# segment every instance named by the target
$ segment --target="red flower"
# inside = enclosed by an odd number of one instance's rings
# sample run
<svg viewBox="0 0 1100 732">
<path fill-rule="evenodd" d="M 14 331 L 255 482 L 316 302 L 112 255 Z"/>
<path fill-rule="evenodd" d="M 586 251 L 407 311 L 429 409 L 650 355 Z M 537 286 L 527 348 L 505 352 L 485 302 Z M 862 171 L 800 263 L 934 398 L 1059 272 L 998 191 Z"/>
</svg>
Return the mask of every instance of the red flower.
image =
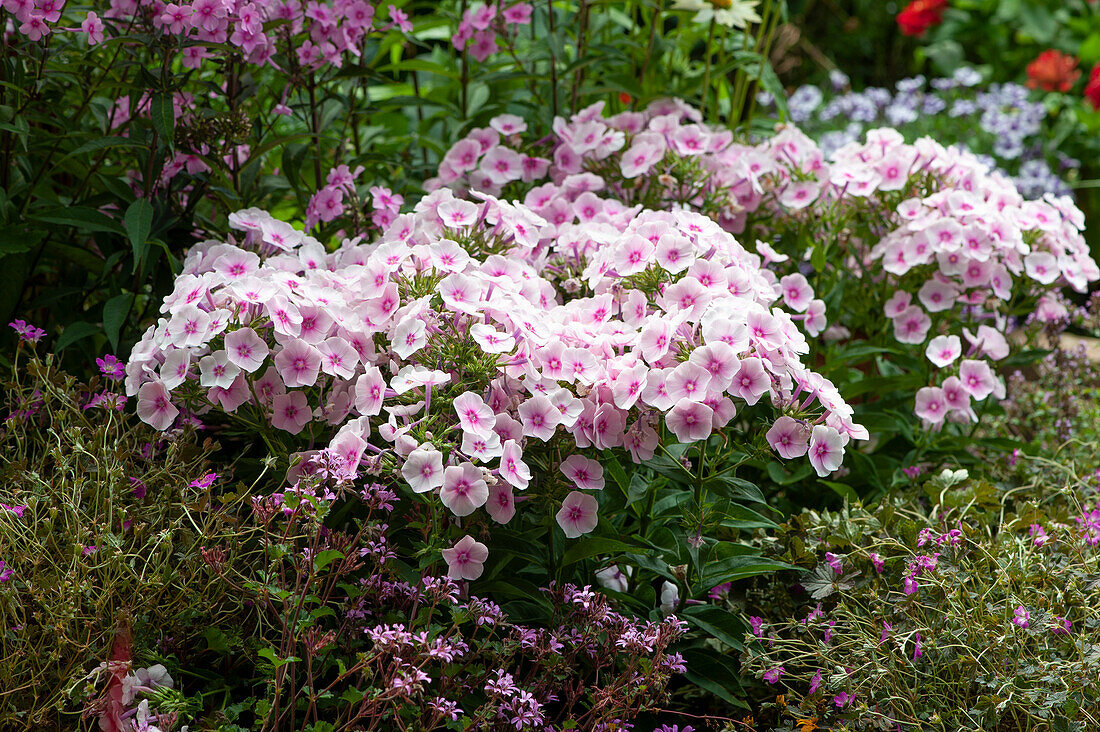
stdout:
<svg viewBox="0 0 1100 732">
<path fill-rule="evenodd" d="M 1088 82 L 1085 87 L 1083 94 L 1094 110 L 1100 110 L 1100 63 L 1097 63 L 1093 68 L 1090 73 Z"/>
<path fill-rule="evenodd" d="M 1027 67 L 1028 87 L 1034 89 L 1042 89 L 1046 91 L 1068 92 L 1081 73 L 1077 68 L 1078 61 L 1076 57 L 1065 54 L 1053 49 L 1045 50 L 1033 61 Z"/>
<path fill-rule="evenodd" d="M 897 22 L 902 33 L 911 36 L 918 36 L 922 34 L 929 28 L 942 22 L 944 10 L 948 5 L 948 0 L 913 0 L 897 15 Z"/>
</svg>

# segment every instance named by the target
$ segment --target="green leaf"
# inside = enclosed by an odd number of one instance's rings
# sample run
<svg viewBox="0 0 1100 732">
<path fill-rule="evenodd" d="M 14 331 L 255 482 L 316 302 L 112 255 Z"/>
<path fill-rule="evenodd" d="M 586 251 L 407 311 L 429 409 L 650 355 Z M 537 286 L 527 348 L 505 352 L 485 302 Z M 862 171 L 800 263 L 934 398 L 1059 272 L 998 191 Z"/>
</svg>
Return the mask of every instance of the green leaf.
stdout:
<svg viewBox="0 0 1100 732">
<path fill-rule="evenodd" d="M 745 500 L 766 505 L 766 500 L 759 488 L 754 484 L 746 480 L 732 476 L 718 476 L 707 479 L 704 483 L 705 488 L 717 494 L 732 500 Z"/>
<path fill-rule="evenodd" d="M 568 565 L 595 556 L 603 554 L 616 554 L 629 551 L 635 552 L 639 551 L 639 547 L 619 540 L 601 537 L 587 537 L 575 541 L 571 547 L 565 552 L 562 558 L 562 565 Z"/>
<path fill-rule="evenodd" d="M 284 659 L 279 659 L 273 648 L 264 647 L 258 651 L 258 655 L 268 660 L 277 668 L 278 668 L 289 663 L 301 661 L 301 659 L 297 657 L 291 656 Z"/>
<path fill-rule="evenodd" d="M 56 224 L 64 226 L 71 226 L 83 230 L 93 232 L 99 231 L 120 234 L 124 233 L 122 227 L 115 221 L 101 212 L 91 208 L 76 206 L 71 206 L 28 216 L 30 220 Z"/>
<path fill-rule="evenodd" d="M 172 95 L 164 93 L 158 93 L 151 99 L 150 112 L 154 128 L 160 136 L 166 146 L 172 147 L 174 143 L 175 116 Z"/>
<path fill-rule="evenodd" d="M 127 293 L 123 293 L 112 298 L 104 304 L 103 313 L 103 327 L 113 350 L 117 350 L 119 337 L 122 325 L 131 308 L 134 295 Z"/>
<path fill-rule="evenodd" d="M 57 340 L 55 346 L 55 352 L 59 352 L 69 345 L 85 338 L 102 332 L 99 326 L 83 321 L 78 321 L 67 326 Z"/>
<path fill-rule="evenodd" d="M 338 550 L 330 549 L 318 553 L 314 559 L 314 572 L 320 572 L 335 560 L 344 558 L 344 553 Z"/>
<path fill-rule="evenodd" d="M 127 208 L 124 218 L 125 230 L 133 249 L 134 262 L 135 273 L 147 249 L 147 242 L 152 226 L 152 222 L 154 213 L 152 205 L 149 201 L 143 198 L 138 198 Z"/>
<path fill-rule="evenodd" d="M 230 649 L 228 638 L 222 630 L 216 627 L 208 626 L 203 630 L 203 635 L 207 643 L 208 649 L 217 653 L 228 653 Z"/>
<path fill-rule="evenodd" d="M 678 616 L 725 644 L 739 651 L 743 650 L 743 638 L 746 628 L 738 616 L 728 610 L 712 605 L 690 605 L 685 607 L 679 612 Z"/>
<path fill-rule="evenodd" d="M 704 567 L 698 590 L 708 591 L 712 588 L 730 581 L 756 575 L 772 573 L 784 569 L 793 569 L 793 565 L 756 555 L 740 555 L 728 557 L 708 564 Z"/>
<path fill-rule="evenodd" d="M 728 703 L 741 708 L 748 708 L 741 698 L 742 690 L 738 672 L 732 658 L 706 648 L 686 648 L 682 652 L 687 671 L 685 675 L 688 680 L 700 687 L 714 694 Z"/>
<path fill-rule="evenodd" d="M 852 487 L 842 483 L 826 480 L 821 480 L 821 482 L 837 493 L 840 497 L 853 504 L 859 503 L 859 496 Z"/>
</svg>

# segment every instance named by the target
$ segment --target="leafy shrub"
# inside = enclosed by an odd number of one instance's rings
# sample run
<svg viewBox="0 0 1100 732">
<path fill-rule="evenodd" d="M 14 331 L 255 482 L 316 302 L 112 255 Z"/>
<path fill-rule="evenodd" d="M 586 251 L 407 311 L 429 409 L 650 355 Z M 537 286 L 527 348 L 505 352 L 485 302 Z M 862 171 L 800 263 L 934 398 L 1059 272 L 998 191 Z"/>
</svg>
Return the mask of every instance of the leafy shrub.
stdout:
<svg viewBox="0 0 1100 732">
<path fill-rule="evenodd" d="M 160 652 L 157 642 L 173 635 L 181 641 L 197 632 L 192 621 L 209 612 L 210 590 L 195 581 L 202 569 L 202 546 L 213 538 L 219 519 L 210 509 L 208 458 L 213 444 L 199 444 L 192 429 L 157 434 L 124 411 L 125 397 L 115 391 L 123 367 L 111 357 L 101 360 L 105 376 L 83 384 L 58 369 L 52 360 L 20 351 L 26 360 L 17 361 L 4 383 L 7 412 L 0 434 L 0 477 L 0 726 L 74 728 L 81 708 L 79 681 L 90 665 L 110 658 L 127 670 L 131 662 Z"/>
</svg>

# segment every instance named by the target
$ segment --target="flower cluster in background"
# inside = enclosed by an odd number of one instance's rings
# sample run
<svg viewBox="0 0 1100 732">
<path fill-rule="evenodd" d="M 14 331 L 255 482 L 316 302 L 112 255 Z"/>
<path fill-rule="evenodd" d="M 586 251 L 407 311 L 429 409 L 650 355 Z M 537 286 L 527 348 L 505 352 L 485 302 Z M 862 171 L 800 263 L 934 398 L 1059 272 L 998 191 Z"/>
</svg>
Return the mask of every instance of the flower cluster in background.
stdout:
<svg viewBox="0 0 1100 732">
<path fill-rule="evenodd" d="M 926 79 L 923 75 L 898 81 L 894 89 L 870 88 L 859 91 L 848 90 L 848 78 L 839 72 L 832 74 L 830 89 L 805 84 L 794 91 L 786 102 L 792 121 L 817 140 L 827 157 L 846 144 L 860 140 L 867 130 L 886 125 L 898 130 L 910 142 L 925 134 L 946 145 L 955 144 L 974 153 L 992 166 L 1009 174 L 1020 192 L 1027 197 L 1039 197 L 1046 193 L 1069 195 L 1069 181 L 1081 163 L 1045 145 L 1048 110 L 1042 102 L 1033 100 L 1027 88 L 1013 83 L 983 85 L 981 75 L 970 67 L 960 67 L 949 77 Z M 765 94 L 763 100 L 770 104 L 773 100 Z"/>
</svg>

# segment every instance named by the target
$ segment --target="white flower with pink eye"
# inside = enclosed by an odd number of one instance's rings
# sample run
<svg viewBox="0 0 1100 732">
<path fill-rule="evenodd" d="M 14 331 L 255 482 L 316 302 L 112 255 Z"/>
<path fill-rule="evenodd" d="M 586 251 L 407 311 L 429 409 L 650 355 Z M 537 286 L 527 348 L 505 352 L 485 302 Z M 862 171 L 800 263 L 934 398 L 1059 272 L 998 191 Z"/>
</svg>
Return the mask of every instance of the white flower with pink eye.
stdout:
<svg viewBox="0 0 1100 732">
<path fill-rule="evenodd" d="M 614 256 L 614 261 L 615 270 L 620 277 L 628 277 L 643 271 L 653 262 L 656 249 L 654 243 L 641 236 L 633 235 L 618 244 Z"/>
<path fill-rule="evenodd" d="M 665 232 L 659 239 L 656 245 L 655 254 L 657 263 L 665 270 L 675 274 L 685 270 L 695 261 L 695 253 L 691 241 L 685 237 L 675 232 Z"/>
<path fill-rule="evenodd" d="M 1024 265 L 1027 276 L 1041 284 L 1052 284 L 1061 275 L 1056 258 L 1050 252 L 1033 252 L 1024 257 Z"/>
<path fill-rule="evenodd" d="M 424 493 L 443 486 L 444 477 L 443 454 L 427 444 L 410 452 L 403 465 L 401 471 L 402 476 L 410 486 L 415 493 Z"/>
<path fill-rule="evenodd" d="M 228 280 L 238 280 L 254 273 L 260 268 L 260 258 L 254 253 L 240 250 L 226 252 L 216 259 L 213 264 L 213 269 Z"/>
<path fill-rule="evenodd" d="M 227 334 L 224 340 L 224 345 L 230 362 L 249 373 L 257 371 L 263 364 L 270 351 L 268 344 L 252 328 L 244 327 Z"/>
<path fill-rule="evenodd" d="M 156 429 L 162 431 L 166 430 L 172 425 L 179 413 L 178 409 L 171 403 L 168 390 L 161 381 L 151 381 L 142 385 L 138 391 L 137 414 L 142 420 Z"/>
<path fill-rule="evenodd" d="M 561 419 L 561 413 L 557 408 L 545 395 L 538 394 L 533 397 L 524 401 L 518 408 L 518 412 L 523 425 L 523 435 L 532 436 L 545 442 L 552 438 Z"/>
<path fill-rule="evenodd" d="M 783 459 L 792 459 L 805 455 L 809 449 L 808 440 L 809 430 L 805 424 L 788 416 L 784 415 L 778 418 L 766 434 L 766 438 L 771 446 Z"/>
<path fill-rule="evenodd" d="M 648 133 L 642 133 L 635 137 L 630 148 L 623 153 L 620 160 L 621 175 L 626 179 L 632 179 L 647 172 L 664 157 L 667 147 L 663 135 Z"/>
<path fill-rule="evenodd" d="M 514 336 L 499 331 L 490 325 L 481 322 L 470 327 L 470 334 L 473 339 L 481 348 L 483 352 L 491 354 L 508 353 L 514 349 L 516 344 Z"/>
<path fill-rule="evenodd" d="M 436 211 L 445 227 L 453 229 L 466 229 L 474 223 L 478 214 L 478 206 L 472 202 L 455 199 L 451 199 L 439 205 Z"/>
<path fill-rule="evenodd" d="M 168 352 L 159 370 L 162 382 L 166 389 L 171 390 L 183 383 L 186 379 L 190 366 L 190 351 L 186 349 L 175 349 Z"/>
<path fill-rule="evenodd" d="M 612 395 L 615 405 L 621 409 L 629 409 L 634 406 L 646 386 L 649 369 L 645 364 L 639 361 L 632 366 L 621 371 L 616 375 L 612 383 Z"/>
<path fill-rule="evenodd" d="M 521 489 L 526 489 L 530 482 L 531 472 L 527 464 L 522 461 L 522 450 L 514 439 L 509 439 L 504 442 L 502 454 L 499 463 L 499 474 L 506 481 L 515 487 Z"/>
<path fill-rule="evenodd" d="M 737 373 L 728 388 L 728 393 L 741 398 L 749 405 L 755 405 L 764 393 L 768 391 L 771 385 L 771 380 L 766 371 L 762 361 L 754 356 L 741 360 Z"/>
<path fill-rule="evenodd" d="M 823 477 L 828 475 L 840 467 L 845 453 L 845 446 L 847 439 L 834 428 L 823 425 L 814 425 L 811 435 L 808 453 L 810 462 L 819 476 Z"/>
<path fill-rule="evenodd" d="M 381 410 L 386 387 L 383 376 L 377 366 L 368 366 L 364 374 L 360 375 L 356 381 L 354 389 L 355 397 L 355 407 L 361 415 L 368 416 L 378 415 Z"/>
<path fill-rule="evenodd" d="M 318 351 L 314 347 L 302 340 L 295 338 L 284 345 L 273 361 L 286 386 L 291 387 L 299 386 L 308 387 L 315 385 L 321 365 L 321 357 Z"/>
<path fill-rule="evenodd" d="M 418 317 L 407 317 L 395 327 L 391 341 L 391 347 L 394 353 L 402 359 L 408 359 L 411 355 L 425 346 L 427 342 L 425 321 Z"/>
<path fill-rule="evenodd" d="M 979 401 L 983 400 L 991 394 L 997 386 L 997 382 L 987 362 L 968 359 L 961 363 L 959 371 L 959 378 L 963 388 L 975 399 Z"/>
<path fill-rule="evenodd" d="M 987 325 L 982 325 L 978 327 L 976 336 L 964 327 L 963 333 L 970 344 L 977 347 L 980 354 L 994 360 L 1001 360 L 1009 355 L 1010 349 L 1008 342 L 1001 332 Z"/>
<path fill-rule="evenodd" d="M 512 486 L 503 482 L 499 482 L 489 488 L 489 496 L 485 506 L 486 511 L 495 522 L 506 525 L 514 516 L 516 511 Z"/>
<path fill-rule="evenodd" d="M 931 325 L 931 320 L 919 305 L 912 305 L 893 319 L 894 336 L 900 343 L 918 344 L 923 342 Z"/>
<path fill-rule="evenodd" d="M 884 312 L 887 318 L 895 318 L 901 315 L 910 305 L 912 299 L 910 293 L 903 290 L 897 290 L 887 301 L 884 306 Z"/>
<path fill-rule="evenodd" d="M 479 169 L 493 185 L 501 187 L 512 181 L 517 180 L 522 176 L 523 168 L 523 155 L 506 147 L 495 147 L 482 158 L 479 164 Z"/>
<path fill-rule="evenodd" d="M 200 384 L 205 387 L 217 387 L 226 388 L 232 385 L 241 369 L 229 361 L 227 351 L 220 350 L 199 360 L 200 375 Z"/>
<path fill-rule="evenodd" d="M 740 367 L 740 362 L 731 346 L 721 341 L 716 341 L 695 349 L 691 352 L 688 362 L 702 367 L 711 375 L 706 389 L 710 392 L 724 392 L 731 384 Z"/>
<path fill-rule="evenodd" d="M 686 444 L 705 439 L 710 435 L 713 428 L 713 410 L 704 404 L 682 397 L 665 416 L 666 427 L 675 434 L 678 442 Z"/>
<path fill-rule="evenodd" d="M 814 293 L 804 275 L 794 272 L 781 278 L 779 284 L 784 302 L 788 307 L 797 312 L 805 312 L 813 298 Z"/>
<path fill-rule="evenodd" d="M 457 516 L 466 516 L 485 504 L 488 498 L 488 486 L 482 475 L 481 470 L 471 463 L 466 462 L 459 465 L 446 467 L 443 472 L 443 482 L 440 491 L 440 498 L 444 505 Z"/>
<path fill-rule="evenodd" d="M 353 377 L 359 362 L 358 352 L 345 340 L 337 336 L 332 336 L 315 346 L 321 360 L 321 370 L 325 373 L 347 380 Z"/>
<path fill-rule="evenodd" d="M 945 379 L 941 387 L 943 394 L 944 401 L 950 410 L 960 412 L 969 413 L 970 407 L 970 394 L 964 388 L 959 378 L 954 376 Z"/>
<path fill-rule="evenodd" d="M 509 114 L 501 114 L 491 119 L 489 123 L 491 128 L 503 135 L 521 134 L 527 130 L 527 124 L 520 116 Z"/>
<path fill-rule="evenodd" d="M 942 368 L 954 362 L 961 354 L 961 341 L 957 335 L 940 335 L 931 339 L 926 348 L 925 353 L 928 359 L 938 367 Z"/>
<path fill-rule="evenodd" d="M 484 563 L 488 557 L 488 550 L 485 545 L 475 540 L 470 535 L 464 535 L 452 548 L 442 550 L 442 555 L 448 566 L 448 577 L 457 580 L 476 580 L 484 573 Z"/>
<path fill-rule="evenodd" d="M 452 375 L 443 371 L 429 369 L 414 365 L 405 365 L 390 379 L 390 387 L 397 394 L 402 394 L 418 387 L 433 387 L 448 383 L 453 379 Z"/>
<path fill-rule="evenodd" d="M 914 413 L 923 420 L 934 425 L 942 423 L 949 409 L 944 397 L 942 389 L 938 387 L 924 387 L 916 391 Z"/>
<path fill-rule="evenodd" d="M 598 502 L 593 496 L 576 491 L 572 491 L 565 498 L 561 508 L 556 515 L 556 520 L 567 538 L 576 538 L 595 529 L 598 523 Z"/>
<path fill-rule="evenodd" d="M 602 490 L 605 485 L 603 466 L 596 460 L 591 459 L 579 454 L 572 454 L 561 463 L 559 468 L 564 475 L 572 481 L 578 488 L 586 490 Z"/>
<path fill-rule="evenodd" d="M 211 324 L 211 315 L 204 311 L 192 305 L 187 305 L 178 310 L 168 322 L 168 331 L 172 336 L 172 344 L 181 348 L 193 348 L 204 344 L 208 338 Z"/>
<path fill-rule="evenodd" d="M 826 305 L 824 301 L 820 299 L 813 299 L 809 303 L 804 315 L 803 325 L 808 335 L 816 337 L 823 331 L 824 331 L 828 324 L 826 316 Z"/>
<path fill-rule="evenodd" d="M 445 278 L 437 285 L 437 289 L 445 304 L 454 311 L 477 315 L 481 306 L 482 282 L 461 273 L 452 273 Z"/>
<path fill-rule="evenodd" d="M 299 433 L 313 418 L 313 412 L 304 393 L 299 391 L 295 391 L 275 396 L 272 402 L 272 413 L 271 422 L 273 426 L 293 434 Z"/>
<path fill-rule="evenodd" d="M 669 396 L 674 402 L 684 399 L 700 402 L 706 397 L 711 379 L 711 373 L 701 365 L 687 361 L 678 365 L 666 379 L 666 389 Z"/>
<path fill-rule="evenodd" d="M 472 392 L 465 392 L 453 400 L 452 405 L 458 417 L 460 426 L 464 433 L 469 433 L 477 435 L 486 435 L 491 433 L 495 424 L 496 416 L 492 408 L 486 404 L 480 396 Z"/>
<path fill-rule="evenodd" d="M 924 283 L 918 292 L 918 298 L 929 312 L 938 312 L 950 309 L 955 303 L 958 294 L 953 284 L 937 279 L 930 279 Z"/>
<path fill-rule="evenodd" d="M 460 449 L 463 454 L 475 460 L 486 461 L 502 456 L 503 448 L 500 436 L 493 430 L 484 435 L 464 431 Z"/>
</svg>

